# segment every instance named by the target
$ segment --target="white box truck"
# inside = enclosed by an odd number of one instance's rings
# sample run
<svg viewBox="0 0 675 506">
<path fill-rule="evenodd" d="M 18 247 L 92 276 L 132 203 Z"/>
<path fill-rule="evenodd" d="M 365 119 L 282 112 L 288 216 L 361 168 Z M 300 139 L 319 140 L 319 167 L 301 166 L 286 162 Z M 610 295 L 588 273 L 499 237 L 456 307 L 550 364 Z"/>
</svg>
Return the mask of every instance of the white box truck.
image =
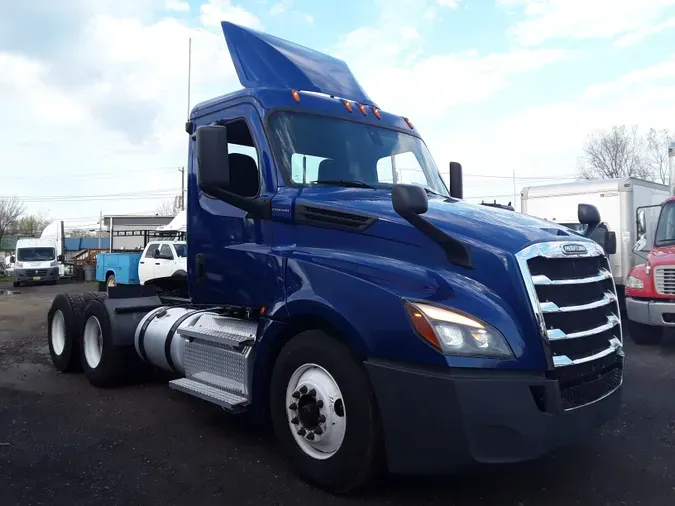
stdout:
<svg viewBox="0 0 675 506">
<path fill-rule="evenodd" d="M 577 217 L 577 210 L 580 203 L 591 204 L 597 207 L 609 231 L 615 231 L 617 238 L 617 252 L 609 258 L 618 294 L 623 295 L 624 280 L 632 267 L 645 260 L 631 250 L 638 239 L 636 227 L 636 211 L 638 207 L 660 205 L 669 195 L 669 186 L 634 178 L 619 178 L 615 179 L 594 180 L 526 187 L 521 191 L 521 211 L 526 214 L 562 224 L 583 233 L 585 226 L 579 223 Z M 645 209 L 650 229 L 654 230 L 658 217 L 659 207 Z M 644 248 L 648 251 L 651 243 Z"/>
</svg>

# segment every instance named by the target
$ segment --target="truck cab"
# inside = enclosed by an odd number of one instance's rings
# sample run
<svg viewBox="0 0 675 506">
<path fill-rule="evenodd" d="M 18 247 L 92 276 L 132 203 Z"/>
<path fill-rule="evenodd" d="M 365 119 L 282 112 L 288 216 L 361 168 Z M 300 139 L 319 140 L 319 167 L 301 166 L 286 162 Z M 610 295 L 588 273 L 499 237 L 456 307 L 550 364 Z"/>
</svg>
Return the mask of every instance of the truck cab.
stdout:
<svg viewBox="0 0 675 506">
<path fill-rule="evenodd" d="M 271 424 L 290 465 L 302 478 L 338 494 L 369 483 L 385 464 L 392 473 L 446 473 L 478 463 L 507 463 L 536 458 L 599 427 L 618 413 L 623 379 L 623 341 L 615 287 L 603 246 L 566 228 L 502 208 L 468 204 L 462 198 L 461 165 L 452 162 L 449 189 L 413 121 L 382 109 L 366 94 L 343 61 L 263 33 L 225 22 L 221 25 L 243 89 L 195 106 L 185 127 L 188 135 L 187 264 L 189 298 L 164 297 L 145 284 L 134 293 L 126 287 L 111 287 L 108 299 L 91 299 L 81 311 L 83 321 L 63 326 L 73 302 L 56 298 L 49 313 L 50 351 L 59 371 L 80 365 L 92 385 L 109 387 L 121 382 L 133 357 L 176 374 L 169 387 L 236 412 L 247 412 L 254 422 Z M 579 206 L 579 223 L 599 224 L 597 208 Z M 65 328 L 80 329 L 81 334 L 61 332 Z"/>
<path fill-rule="evenodd" d="M 48 239 L 31 239 L 27 238 L 17 240 L 15 253 L 10 259 L 14 266 L 12 273 L 13 284 L 16 288 L 22 284 L 31 283 L 58 283 L 59 277 L 59 258 L 57 254 L 57 246 L 55 242 Z"/>
</svg>

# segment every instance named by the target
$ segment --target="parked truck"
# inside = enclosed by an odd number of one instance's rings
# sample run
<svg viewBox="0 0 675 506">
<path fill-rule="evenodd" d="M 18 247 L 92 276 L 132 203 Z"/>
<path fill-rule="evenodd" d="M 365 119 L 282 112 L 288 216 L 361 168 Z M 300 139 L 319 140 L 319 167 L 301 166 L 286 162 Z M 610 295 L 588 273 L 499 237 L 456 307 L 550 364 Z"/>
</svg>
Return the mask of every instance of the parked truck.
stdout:
<svg viewBox="0 0 675 506">
<path fill-rule="evenodd" d="M 592 204 L 597 207 L 603 219 L 602 225 L 609 232 L 614 232 L 617 239 L 616 253 L 610 255 L 611 270 L 620 298 L 624 293 L 624 282 L 631 268 L 642 262 L 643 258 L 633 251 L 633 247 L 639 238 L 637 232 L 635 218 L 637 209 L 662 203 L 668 196 L 668 186 L 635 178 L 611 179 L 565 183 L 526 187 L 521 191 L 521 209 L 523 213 L 559 223 L 582 233 L 586 231 L 587 226 L 578 222 L 577 215 L 577 208 L 580 203 Z M 658 212 L 646 211 L 645 219 L 651 226 L 655 225 L 658 218 Z"/>
<path fill-rule="evenodd" d="M 59 220 L 51 223 L 43 230 L 39 238 L 20 238 L 17 242 L 15 252 L 9 260 L 12 265 L 11 273 L 14 288 L 27 283 L 31 284 L 58 283 L 60 278 L 72 275 L 72 267 L 66 264 L 64 254 L 65 250 L 64 243 L 64 222 Z"/>
<path fill-rule="evenodd" d="M 636 226 L 639 239 L 633 249 L 636 254 L 643 255 L 646 261 L 632 268 L 626 278 L 625 290 L 628 325 L 632 339 L 639 344 L 653 344 L 661 341 L 664 328 L 675 327 L 675 141 L 669 145 L 669 162 L 670 196 L 662 204 L 641 207 L 636 210 Z M 659 210 L 658 221 L 655 228 L 650 225 L 648 215 L 655 207 Z"/>
<path fill-rule="evenodd" d="M 187 221 L 188 267 L 185 297 L 166 297 L 156 286 L 114 287 L 106 294 L 64 294 L 56 296 L 48 314 L 48 340 L 53 363 L 60 372 L 81 368 L 92 385 L 108 388 L 123 382 L 134 367 L 155 366 L 175 374 L 168 386 L 248 417 L 252 423 L 270 423 L 293 469 L 303 478 L 336 494 L 367 484 L 384 467 L 396 473 L 446 473 L 477 463 L 508 463 L 532 459 L 587 435 L 618 413 L 623 372 L 622 334 L 615 287 L 602 246 L 561 226 L 499 208 L 463 202 L 461 166 L 452 162 L 449 191 L 415 125 L 409 119 L 381 110 L 362 89 L 344 62 L 273 36 L 224 22 L 223 31 L 243 89 L 195 106 L 185 127 L 189 137 Z M 593 206 L 579 206 L 579 222 L 596 226 L 601 219 Z M 415 177 L 401 182 L 396 166 L 402 156 Z M 296 170 L 298 159 L 312 160 L 312 169 Z"/>
</svg>

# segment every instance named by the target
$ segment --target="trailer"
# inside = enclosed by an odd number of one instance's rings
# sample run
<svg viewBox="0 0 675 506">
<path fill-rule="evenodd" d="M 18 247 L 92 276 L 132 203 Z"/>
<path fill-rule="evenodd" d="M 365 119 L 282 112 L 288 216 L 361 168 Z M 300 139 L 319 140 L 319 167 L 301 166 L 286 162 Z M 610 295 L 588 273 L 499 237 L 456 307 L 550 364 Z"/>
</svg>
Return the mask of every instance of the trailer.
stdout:
<svg viewBox="0 0 675 506">
<path fill-rule="evenodd" d="M 91 385 L 109 388 L 129 380 L 134 368 L 161 368 L 175 375 L 168 387 L 247 417 L 251 424 L 270 425 L 291 467 L 303 479 L 333 493 L 345 493 L 367 485 L 383 470 L 399 473 L 448 473 L 477 464 L 512 463 L 533 459 L 588 435 L 620 412 L 623 378 L 623 343 L 616 291 L 603 248 L 591 239 L 551 223 L 498 207 L 469 204 L 462 199 L 462 165 L 451 161 L 449 190 L 412 120 L 383 110 L 366 94 L 343 61 L 261 32 L 225 22 L 221 25 L 243 89 L 202 103 L 194 107 L 185 126 L 188 137 L 187 279 L 170 279 L 162 286 L 111 287 L 107 297 L 88 294 L 58 294 L 48 314 L 48 339 L 53 365 L 62 372 L 81 368 Z M 577 208 L 578 221 L 594 231 L 602 221 L 597 208 L 586 204 Z M 167 295 L 171 287 L 183 283 L 186 296 Z M 293 169 L 304 159 L 306 171 Z"/>
<path fill-rule="evenodd" d="M 623 296 L 624 282 L 630 270 L 644 259 L 632 249 L 638 238 L 635 219 L 637 208 L 659 204 L 668 196 L 668 186 L 635 178 L 620 178 L 524 187 L 521 193 L 521 211 L 526 214 L 561 224 L 581 233 L 586 232 L 586 225 L 580 224 L 577 218 L 577 209 L 579 204 L 584 203 L 593 205 L 597 207 L 603 219 L 603 223 L 607 230 L 615 232 L 617 239 L 617 249 L 615 254 L 610 255 L 611 268 L 618 292 Z M 649 211 L 646 215 L 647 221 L 654 227 L 658 218 L 658 211 Z"/>
</svg>

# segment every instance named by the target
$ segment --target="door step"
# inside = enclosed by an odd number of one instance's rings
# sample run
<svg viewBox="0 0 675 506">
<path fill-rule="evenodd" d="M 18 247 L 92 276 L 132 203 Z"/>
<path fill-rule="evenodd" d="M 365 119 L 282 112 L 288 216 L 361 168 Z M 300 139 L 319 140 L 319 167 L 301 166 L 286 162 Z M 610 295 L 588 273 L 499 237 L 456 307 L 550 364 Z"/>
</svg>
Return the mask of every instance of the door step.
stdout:
<svg viewBox="0 0 675 506">
<path fill-rule="evenodd" d="M 228 410 L 236 411 L 244 408 L 248 400 L 244 397 L 201 382 L 186 378 L 182 378 L 169 382 L 170 388 L 183 392 L 220 406 Z"/>
<path fill-rule="evenodd" d="M 210 314 L 206 314 L 195 321 L 193 325 L 183 328 L 178 331 L 180 335 L 191 340 L 196 339 L 212 342 L 236 349 L 240 349 L 244 346 L 254 344 L 258 325 L 257 322 Z"/>
</svg>

